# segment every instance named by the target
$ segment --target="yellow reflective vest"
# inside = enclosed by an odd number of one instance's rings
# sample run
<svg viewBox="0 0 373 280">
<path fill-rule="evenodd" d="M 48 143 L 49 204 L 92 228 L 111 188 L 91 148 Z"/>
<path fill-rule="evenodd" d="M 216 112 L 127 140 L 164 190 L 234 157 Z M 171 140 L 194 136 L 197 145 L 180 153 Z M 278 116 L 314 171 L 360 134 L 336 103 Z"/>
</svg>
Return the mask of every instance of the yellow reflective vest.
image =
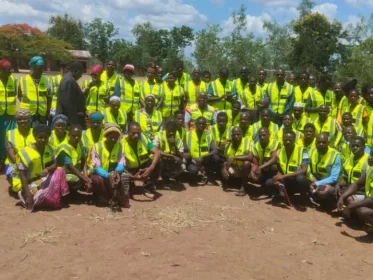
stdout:
<svg viewBox="0 0 373 280">
<path fill-rule="evenodd" d="M 100 167 L 102 167 L 105 171 L 110 172 L 114 171 L 118 164 L 122 156 L 122 147 L 121 143 L 116 143 L 111 151 L 111 152 L 106 148 L 105 141 L 101 141 L 95 144 L 94 145 L 95 149 L 95 153 L 98 158 L 100 161 Z M 87 165 L 89 169 L 89 173 L 92 174 L 95 167 L 92 162 L 92 155 L 91 151 L 88 155 L 87 160 Z"/>
<path fill-rule="evenodd" d="M 12 146 L 15 149 L 15 153 L 19 152 L 21 149 L 34 143 L 35 143 L 35 141 L 32 128 L 30 128 L 28 133 L 26 137 L 25 137 L 20 133 L 18 128 L 16 128 L 12 130 L 6 132 L 6 137 L 8 141 Z M 11 163 L 10 159 L 7 157 L 5 164 L 7 165 Z"/>
<path fill-rule="evenodd" d="M 323 155 L 320 155 L 316 147 L 314 147 L 314 148 L 310 150 L 309 155 L 311 164 L 309 166 L 310 171 L 313 176 L 314 177 L 318 180 L 321 180 L 330 176 L 331 174 L 332 168 L 338 155 L 340 155 L 340 153 L 336 150 L 330 147 L 329 147 L 327 152 Z"/>
<path fill-rule="evenodd" d="M 207 87 L 206 83 L 203 81 L 201 81 L 199 85 L 196 85 L 192 80 L 187 83 L 186 84 L 184 89 L 187 100 L 187 106 L 189 106 L 193 105 L 197 103 L 197 97 L 199 93 L 203 92 L 207 93 L 208 88 Z"/>
<path fill-rule="evenodd" d="M 344 177 L 348 184 L 349 185 L 356 183 L 361 176 L 366 170 L 368 166 L 368 161 L 369 155 L 367 154 L 363 154 L 363 156 L 359 159 L 357 161 L 354 159 L 354 155 L 351 153 L 350 157 L 345 161 L 343 165 L 344 169 L 345 172 Z"/>
<path fill-rule="evenodd" d="M 373 145 L 373 114 L 370 114 L 369 119 L 367 126 L 366 133 L 366 138 L 367 142 L 366 145 L 370 147 L 372 147 Z"/>
<path fill-rule="evenodd" d="M 57 102 L 57 96 L 59 85 L 62 79 L 62 75 L 60 74 L 56 76 L 50 78 L 49 82 L 52 86 L 52 99 L 51 108 L 54 109 L 56 108 Z"/>
<path fill-rule="evenodd" d="M 20 78 L 20 85 L 22 93 L 22 96 L 20 104 L 20 108 L 29 110 L 32 116 L 38 114 L 42 116 L 46 116 L 47 111 L 47 107 L 48 89 L 49 87 L 47 78 L 43 74 L 41 77 L 37 88 L 34 81 L 30 75 L 25 76 Z"/>
<path fill-rule="evenodd" d="M 159 84 L 155 82 L 152 86 L 147 79 L 141 83 L 141 93 L 140 95 L 142 100 L 144 100 L 146 96 L 150 95 L 150 94 L 154 95 L 157 100 L 159 100 L 161 94 L 162 84 Z"/>
<path fill-rule="evenodd" d="M 271 159 L 271 154 L 277 150 L 278 150 L 279 146 L 279 142 L 278 141 L 274 139 L 270 139 L 266 147 L 264 147 L 264 149 L 259 141 L 254 144 L 253 146 L 252 153 L 253 155 L 258 161 L 259 166 L 262 165 L 267 162 Z"/>
<path fill-rule="evenodd" d="M 92 148 L 94 144 L 98 143 L 98 142 L 103 140 L 104 136 L 103 134 L 104 132 L 102 128 L 101 131 L 99 138 L 97 142 L 95 142 L 92 136 L 92 133 L 90 128 L 84 131 L 83 130 L 82 137 L 82 142 L 86 150 L 86 151 L 90 153 L 91 149 Z"/>
<path fill-rule="evenodd" d="M 65 152 L 71 159 L 72 163 L 72 165 L 80 171 L 83 171 L 83 167 L 82 163 L 84 162 L 84 154 L 85 156 L 83 144 L 79 142 L 76 148 L 68 143 L 68 142 L 65 143 L 63 143 L 57 147 L 56 152 L 56 158 L 58 158 L 58 157 L 61 152 Z M 65 172 L 67 173 L 71 173 L 69 169 L 65 167 Z"/>
<path fill-rule="evenodd" d="M 126 114 L 133 113 L 139 109 L 139 104 L 141 88 L 140 84 L 139 84 L 135 79 L 133 87 L 130 83 L 130 82 L 122 78 L 120 85 L 121 95 L 120 97 L 121 101 L 121 109 L 123 109 Z"/>
<path fill-rule="evenodd" d="M 240 112 L 233 118 L 232 110 L 223 110 L 221 111 L 226 113 L 228 118 L 227 125 L 228 127 L 239 126 L 240 122 L 240 117 L 241 113 Z"/>
<path fill-rule="evenodd" d="M 284 84 L 281 88 L 279 91 L 279 89 L 276 82 L 269 84 L 267 91 L 266 97 L 268 97 L 269 101 L 269 109 L 275 113 L 279 114 L 283 113 L 288 102 L 291 97 L 294 93 L 294 87 L 290 84 L 286 82 Z"/>
<path fill-rule="evenodd" d="M 293 114 L 293 122 L 292 126 L 293 130 L 298 130 L 296 131 L 304 132 L 304 128 L 305 124 L 306 124 L 311 122 L 310 118 L 309 118 L 303 114 L 301 118 L 302 119 L 297 120 Z"/>
<path fill-rule="evenodd" d="M 251 91 L 249 87 L 246 87 L 241 93 L 240 100 L 242 101 L 242 105 L 246 107 L 247 108 L 254 109 L 258 109 L 258 103 L 263 99 L 264 95 L 262 89 L 259 85 L 256 85 L 256 89 L 254 93 Z"/>
<path fill-rule="evenodd" d="M 162 122 L 162 117 L 161 113 L 157 110 L 153 109 L 152 115 L 150 116 L 145 112 L 143 111 L 146 109 L 139 109 L 134 115 L 134 121 L 139 123 L 141 128 L 141 132 L 145 134 L 146 136 L 150 137 L 154 137 L 156 133 L 160 130 Z"/>
<path fill-rule="evenodd" d="M 369 166 L 366 171 L 365 191 L 365 194 L 367 198 L 372 197 L 373 195 L 373 167 Z"/>
<path fill-rule="evenodd" d="M 215 110 L 212 106 L 208 105 L 204 111 L 200 110 L 198 104 L 195 104 L 191 106 L 186 108 L 186 113 L 187 111 L 190 115 L 190 122 L 189 126 L 191 130 L 194 129 L 195 129 L 195 125 L 197 118 L 201 117 L 201 116 L 205 118 L 208 126 L 213 124 L 214 123 L 214 119 L 213 119 L 215 111 Z"/>
<path fill-rule="evenodd" d="M 40 175 L 43 169 L 53 164 L 55 158 L 54 153 L 53 147 L 47 144 L 44 150 L 43 159 L 37 150 L 30 146 L 25 147 L 18 152 L 16 156 L 16 164 L 17 168 L 21 162 L 27 169 L 27 178 L 29 183 L 30 183 L 38 179 L 40 179 Z M 22 188 L 22 184 L 19 176 L 19 172 L 15 169 L 12 180 L 12 188 L 14 192 L 19 192 Z"/>
<path fill-rule="evenodd" d="M 236 93 L 238 98 L 242 98 L 242 93 L 244 90 L 244 89 L 248 87 L 248 81 L 244 86 L 241 79 L 242 78 L 238 78 L 234 80 L 233 81 L 232 86 L 232 90 Z"/>
<path fill-rule="evenodd" d="M 196 130 L 195 130 L 187 132 L 186 138 L 187 140 L 187 145 L 189 149 L 190 155 L 191 153 L 192 158 L 200 158 L 200 157 L 208 154 L 210 150 L 211 140 L 212 142 L 211 136 L 208 132 L 204 132 L 202 133 L 200 139 L 198 136 Z"/>
<path fill-rule="evenodd" d="M 278 151 L 277 156 L 277 162 L 279 167 L 282 174 L 291 174 L 299 170 L 301 167 L 303 159 L 303 153 L 304 147 L 295 144 L 292 152 L 289 158 L 288 158 L 285 147 L 283 147 Z"/>
<path fill-rule="evenodd" d="M 163 103 L 161 107 L 161 109 L 162 117 L 166 119 L 167 118 L 173 115 L 175 111 L 179 110 L 180 106 L 183 96 L 183 91 L 182 87 L 177 85 L 172 89 L 169 87 L 167 83 L 166 82 L 162 88 Z"/>
<path fill-rule="evenodd" d="M 328 106 L 330 108 L 330 112 L 329 116 L 336 118 L 337 112 L 337 104 L 335 95 L 333 91 L 327 90 L 324 97 L 319 91 L 312 88 L 305 100 L 307 102 L 305 103 L 310 103 L 312 108 L 317 108 L 324 104 Z M 307 115 L 312 119 L 310 120 L 315 121 L 318 117 L 318 113 L 307 113 Z"/>
<path fill-rule="evenodd" d="M 254 142 L 258 142 L 259 140 L 258 132 L 262 127 L 262 123 L 263 122 L 259 121 L 255 123 L 250 127 L 250 134 Z M 276 135 L 279 129 L 278 125 L 272 122 L 269 123 L 268 129 L 270 134 L 270 138 L 274 139 L 278 137 Z"/>
<path fill-rule="evenodd" d="M 7 83 L 5 86 L 1 80 L 0 81 L 0 115 L 7 115 L 14 116 L 16 112 L 16 99 L 17 81 L 11 74 L 8 78 Z"/>
<path fill-rule="evenodd" d="M 220 80 L 221 79 L 217 79 L 213 81 L 212 81 L 210 85 L 212 89 L 212 96 L 216 97 L 220 97 L 223 96 L 227 94 L 232 94 L 233 86 L 231 81 L 227 80 L 225 84 L 225 86 L 223 86 Z M 228 100 L 225 100 L 221 101 L 217 101 L 213 103 L 213 108 L 214 106 L 216 110 L 227 110 L 232 108 L 231 102 L 227 101 Z"/>
<path fill-rule="evenodd" d="M 100 80 L 106 83 L 107 88 L 108 86 L 109 91 L 109 95 L 111 96 L 115 94 L 115 88 L 117 83 L 120 79 L 120 75 L 114 72 L 111 77 L 108 78 L 106 69 L 101 75 Z"/>
<path fill-rule="evenodd" d="M 310 92 L 315 90 L 315 89 L 309 86 L 306 90 L 307 91 L 303 92 L 302 91 L 300 87 L 301 86 L 296 86 L 295 89 L 295 102 L 300 102 L 304 104 L 305 105 L 307 97 L 308 97 Z"/>
<path fill-rule="evenodd" d="M 333 141 L 336 136 L 337 132 L 337 122 L 334 118 L 330 117 L 328 117 L 325 121 L 324 123 L 321 123 L 319 119 L 318 117 L 318 119 L 314 121 L 315 130 L 316 134 L 323 132 L 327 133 L 329 136 L 328 138 L 330 142 Z"/>
<path fill-rule="evenodd" d="M 232 142 L 231 142 L 226 145 L 224 155 L 226 159 L 229 159 L 238 156 L 246 156 L 249 154 L 250 148 L 250 139 L 247 137 L 243 137 L 241 141 L 241 142 L 237 148 L 238 149 L 234 149 Z M 243 165 L 243 161 L 236 161 L 236 160 L 232 163 L 238 166 L 242 166 Z"/>
<path fill-rule="evenodd" d="M 67 143 L 68 139 L 68 134 L 66 131 L 64 138 L 60 141 L 56 135 L 55 131 L 53 129 L 49 138 L 49 144 L 56 150 L 58 146 L 62 144 L 63 143 Z"/>
<path fill-rule="evenodd" d="M 209 129 L 209 133 L 212 137 L 212 138 L 215 142 L 217 146 L 218 147 L 227 140 L 229 139 L 229 129 L 228 125 L 223 133 L 220 133 L 219 129 L 218 128 L 217 124 L 214 125 L 212 125 Z"/>
<path fill-rule="evenodd" d="M 168 141 L 166 131 L 162 131 L 158 133 L 159 147 L 160 150 L 165 153 L 170 154 L 174 154 L 175 156 L 176 152 L 178 151 L 179 151 L 182 146 L 183 142 L 181 138 L 177 137 L 177 134 L 175 138 L 176 143 L 176 147 L 177 151 L 176 151 L 175 152 L 174 146 L 172 150 L 171 151 Z"/>
<path fill-rule="evenodd" d="M 296 137 L 295 138 L 295 143 L 300 146 L 303 146 L 303 141 L 302 141 L 304 137 L 302 133 L 301 132 L 296 130 L 297 131 L 294 131 Z M 280 147 L 284 146 L 283 145 L 283 133 L 284 129 L 282 128 L 276 133 L 276 137 L 279 143 Z"/>
<path fill-rule="evenodd" d="M 104 100 L 104 97 L 109 97 L 109 88 L 107 83 L 102 81 L 100 81 L 100 85 L 99 86 L 95 85 L 91 87 L 87 96 L 86 101 L 86 108 L 88 112 L 88 114 L 90 114 L 97 111 L 102 113 L 107 106 L 108 106 Z M 92 82 L 87 80 L 83 83 L 83 88 L 87 88 L 89 83 Z"/>
<path fill-rule="evenodd" d="M 147 137 L 143 134 L 141 134 L 141 139 L 137 142 L 136 149 L 133 149 L 128 140 L 128 135 L 127 135 L 123 138 L 121 142 L 122 144 L 122 151 L 125 156 L 126 162 L 126 167 L 130 169 L 133 169 L 138 168 L 151 160 L 151 156 L 149 151 L 148 150 L 149 141 Z"/>
<path fill-rule="evenodd" d="M 125 126 L 127 122 L 127 116 L 125 112 L 121 109 L 119 109 L 117 117 L 116 115 L 115 117 L 111 110 L 111 108 L 106 108 L 103 112 L 104 119 L 104 123 L 115 123 L 119 125 L 120 126 Z"/>
</svg>

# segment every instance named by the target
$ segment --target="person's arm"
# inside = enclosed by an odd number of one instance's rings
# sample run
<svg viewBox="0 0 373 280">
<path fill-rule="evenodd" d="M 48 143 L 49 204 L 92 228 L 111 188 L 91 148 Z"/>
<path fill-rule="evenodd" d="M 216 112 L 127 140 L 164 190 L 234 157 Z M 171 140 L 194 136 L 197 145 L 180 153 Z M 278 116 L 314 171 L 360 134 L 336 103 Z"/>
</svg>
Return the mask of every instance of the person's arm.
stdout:
<svg viewBox="0 0 373 280">
<path fill-rule="evenodd" d="M 369 197 L 371 198 L 365 198 L 365 199 L 361 201 L 357 201 L 352 203 L 347 206 L 347 208 L 351 210 L 363 207 L 372 208 L 373 206 L 373 197 Z"/>
<path fill-rule="evenodd" d="M 119 79 L 116 81 L 115 88 L 113 96 L 115 96 L 120 97 L 121 95 L 120 83 Z"/>
<path fill-rule="evenodd" d="M 304 108 L 305 112 L 310 113 L 318 113 L 319 111 L 319 109 L 317 107 L 315 108 L 312 107 L 312 104 L 311 95 L 309 95 L 306 102 L 305 109 Z"/>
<path fill-rule="evenodd" d="M 275 164 L 276 164 L 276 159 L 277 151 L 273 151 L 271 154 L 271 156 L 270 160 L 258 167 L 261 170 L 267 168 Z"/>
<path fill-rule="evenodd" d="M 24 193 L 25 201 L 27 209 L 31 210 L 33 206 L 33 195 L 28 185 L 27 174 L 27 170 L 18 170 L 20 178 L 21 183 L 22 185 L 22 189 Z"/>
<path fill-rule="evenodd" d="M 158 108 L 161 108 L 163 104 L 164 100 L 164 96 L 162 95 L 160 95 L 158 104 L 156 105 L 155 109 L 158 110 L 160 109 Z"/>
<path fill-rule="evenodd" d="M 366 172 L 364 172 L 364 173 L 358 180 L 358 181 L 350 185 L 341 195 L 338 200 L 337 205 L 338 209 L 342 210 L 345 199 L 346 199 L 356 193 L 360 187 L 365 185 L 366 176 Z"/>
<path fill-rule="evenodd" d="M 369 120 L 369 116 L 366 109 L 364 108 L 363 107 L 363 112 L 362 121 L 363 127 L 366 128 L 368 124 Z"/>
<path fill-rule="evenodd" d="M 210 145 L 210 151 L 209 153 L 205 155 L 200 157 L 200 159 L 214 155 L 218 154 L 218 150 L 214 141 L 212 141 Z"/>
<path fill-rule="evenodd" d="M 184 125 L 186 130 L 189 131 L 189 126 L 191 118 L 191 115 L 187 109 L 185 112 L 184 121 Z"/>
<path fill-rule="evenodd" d="M 293 88 L 292 94 L 289 96 L 288 101 L 285 107 L 284 111 L 282 115 L 288 114 L 292 112 L 291 111 L 293 107 L 295 101 L 295 97 L 294 90 Z"/>
<path fill-rule="evenodd" d="M 85 182 L 90 182 L 90 179 L 84 174 L 77 169 L 73 164 L 72 159 L 68 156 L 66 152 L 63 151 L 59 153 L 57 157 L 57 162 L 63 162 L 63 163 L 71 173 L 75 175 L 79 178 Z"/>
<path fill-rule="evenodd" d="M 318 187 L 322 186 L 327 185 L 333 184 L 337 182 L 340 174 L 341 168 L 341 159 L 340 155 L 337 155 L 336 159 L 332 167 L 331 173 L 330 176 L 319 181 L 316 181 L 315 184 Z"/>
<path fill-rule="evenodd" d="M 12 163 L 15 163 L 15 158 L 16 152 L 13 146 L 8 140 L 7 136 L 5 136 L 5 144 L 6 152 L 8 157 Z"/>
<path fill-rule="evenodd" d="M 160 159 L 161 154 L 160 153 L 159 149 L 157 148 L 151 143 L 152 144 L 148 146 L 150 147 L 152 145 L 153 148 L 149 151 L 153 154 L 153 157 L 152 162 L 150 166 L 142 170 L 139 171 L 143 173 L 141 174 L 140 178 L 144 180 L 147 179 L 154 170 L 156 166 Z"/>
<path fill-rule="evenodd" d="M 225 95 L 221 96 L 222 97 L 216 96 L 214 96 L 213 93 L 213 89 L 212 84 L 209 85 L 208 94 L 208 101 L 211 102 L 219 101 L 225 97 Z"/>
</svg>

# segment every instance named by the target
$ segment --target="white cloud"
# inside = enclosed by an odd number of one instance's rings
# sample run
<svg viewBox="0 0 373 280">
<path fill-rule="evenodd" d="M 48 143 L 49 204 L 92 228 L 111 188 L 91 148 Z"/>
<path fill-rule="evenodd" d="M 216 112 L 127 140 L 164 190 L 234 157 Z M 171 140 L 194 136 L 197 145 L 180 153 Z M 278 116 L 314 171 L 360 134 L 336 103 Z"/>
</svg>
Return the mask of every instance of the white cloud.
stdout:
<svg viewBox="0 0 373 280">
<path fill-rule="evenodd" d="M 102 1 L 80 0 L 51 0 L 47 1 L 41 0 L 34 0 L 30 1 L 24 0 L 0 0 L 0 25 L 11 23 L 26 23 L 44 30 L 48 28 L 48 20 L 51 15 L 62 15 L 66 13 L 76 18 L 80 19 L 85 23 L 89 22 L 96 17 L 102 18 L 105 21 L 112 21 L 119 30 L 121 36 L 128 39 L 132 36 L 130 32 L 134 24 L 138 23 L 151 22 L 154 27 L 161 28 L 171 28 L 176 25 L 183 25 L 195 26 L 202 25 L 207 22 L 207 17 L 191 5 L 186 4 L 181 0 L 122 0 Z"/>
<path fill-rule="evenodd" d="M 338 6 L 332 3 L 324 3 L 314 7 L 313 10 L 314 12 L 318 12 L 325 15 L 328 19 L 332 21 L 336 18 L 338 7 Z"/>
<path fill-rule="evenodd" d="M 271 16 L 267 13 L 265 13 L 260 16 L 258 16 L 246 15 L 247 25 L 247 32 L 251 32 L 255 35 L 259 37 L 263 37 L 265 34 L 265 30 L 263 27 L 264 22 L 266 21 L 270 21 L 272 20 Z M 229 19 L 224 22 L 221 26 L 223 30 L 222 35 L 222 36 L 226 36 L 230 34 L 233 30 L 234 28 L 233 19 L 231 16 Z"/>
<path fill-rule="evenodd" d="M 267 6 L 295 6 L 297 5 L 299 1 L 289 0 L 254 0 L 254 2 L 261 4 L 263 4 Z"/>
<path fill-rule="evenodd" d="M 372 7 L 373 7 L 373 0 L 345 0 L 346 3 L 352 6 L 359 7 L 365 6 Z"/>
<path fill-rule="evenodd" d="M 221 6 L 225 4 L 226 0 L 209 0 L 212 4 L 219 5 Z"/>
</svg>

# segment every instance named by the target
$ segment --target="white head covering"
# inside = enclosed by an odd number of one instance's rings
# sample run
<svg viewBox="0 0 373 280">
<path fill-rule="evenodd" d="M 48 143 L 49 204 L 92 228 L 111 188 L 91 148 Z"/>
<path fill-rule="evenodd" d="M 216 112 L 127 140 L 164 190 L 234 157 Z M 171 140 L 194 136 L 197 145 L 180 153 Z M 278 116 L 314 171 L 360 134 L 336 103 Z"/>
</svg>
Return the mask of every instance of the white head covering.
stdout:
<svg viewBox="0 0 373 280">
<path fill-rule="evenodd" d="M 293 107 L 296 108 L 304 108 L 305 107 L 303 103 L 301 102 L 296 102 Z"/>
<path fill-rule="evenodd" d="M 114 96 L 110 97 L 109 101 L 111 102 L 112 101 L 120 101 L 120 98 L 117 96 Z"/>
</svg>

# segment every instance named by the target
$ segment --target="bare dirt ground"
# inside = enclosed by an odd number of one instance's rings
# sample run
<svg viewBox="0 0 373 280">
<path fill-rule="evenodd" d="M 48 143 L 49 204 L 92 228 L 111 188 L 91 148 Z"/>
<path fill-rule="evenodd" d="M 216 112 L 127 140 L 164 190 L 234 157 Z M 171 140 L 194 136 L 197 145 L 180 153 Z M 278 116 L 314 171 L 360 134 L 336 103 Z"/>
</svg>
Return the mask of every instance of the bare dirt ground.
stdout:
<svg viewBox="0 0 373 280">
<path fill-rule="evenodd" d="M 131 201 L 131 209 L 115 215 L 104 208 L 97 208 L 92 205 L 73 205 L 58 211 L 30 213 L 25 210 L 15 206 L 15 200 L 7 195 L 7 184 L 2 175 L 0 179 L 2 208 L 0 215 L 1 230 L 0 235 L 0 279 L 172 279 L 367 279 L 373 277 L 373 239 L 360 230 L 352 229 L 341 223 L 341 218 L 334 218 L 327 214 L 311 209 L 304 213 L 267 204 L 268 200 L 253 201 L 248 197 L 240 198 L 231 193 L 225 193 L 217 186 L 188 187 L 183 191 L 160 191 L 162 197 L 150 203 L 141 195 L 135 196 L 139 201 Z"/>
</svg>

